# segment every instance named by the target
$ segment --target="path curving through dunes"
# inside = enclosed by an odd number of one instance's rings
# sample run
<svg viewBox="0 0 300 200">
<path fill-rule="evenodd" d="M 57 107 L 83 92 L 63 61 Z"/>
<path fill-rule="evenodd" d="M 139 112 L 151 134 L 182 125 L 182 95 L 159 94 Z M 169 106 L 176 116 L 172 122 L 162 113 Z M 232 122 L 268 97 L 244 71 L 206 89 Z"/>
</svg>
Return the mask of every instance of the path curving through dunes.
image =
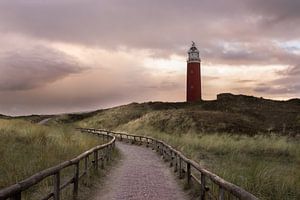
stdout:
<svg viewBox="0 0 300 200">
<path fill-rule="evenodd" d="M 94 200 L 143 200 L 141 199 L 150 200 L 182 200 L 189 199 L 188 195 L 184 193 L 182 188 L 178 183 L 171 169 L 169 169 L 160 157 L 153 151 L 149 148 L 117 142 L 117 148 L 120 150 L 122 157 L 119 163 L 111 169 L 104 184 L 105 185 L 98 185 L 99 189 L 91 199 Z"/>
</svg>

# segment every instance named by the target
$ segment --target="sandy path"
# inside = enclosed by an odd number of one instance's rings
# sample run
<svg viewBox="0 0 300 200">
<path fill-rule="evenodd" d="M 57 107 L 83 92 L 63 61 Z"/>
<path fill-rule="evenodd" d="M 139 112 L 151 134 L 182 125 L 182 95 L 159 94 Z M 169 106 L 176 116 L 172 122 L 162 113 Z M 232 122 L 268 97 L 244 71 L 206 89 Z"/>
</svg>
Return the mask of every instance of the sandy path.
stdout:
<svg viewBox="0 0 300 200">
<path fill-rule="evenodd" d="M 115 166 L 113 168 L 105 181 L 104 185 L 98 185 L 99 189 L 91 199 L 96 200 L 145 200 L 143 199 L 152 200 L 183 200 L 188 199 L 188 196 L 183 192 L 182 187 L 179 186 L 175 176 L 173 173 L 156 153 L 149 148 L 117 142 L 117 146 L 120 150 L 122 157 L 121 161 Z"/>
</svg>

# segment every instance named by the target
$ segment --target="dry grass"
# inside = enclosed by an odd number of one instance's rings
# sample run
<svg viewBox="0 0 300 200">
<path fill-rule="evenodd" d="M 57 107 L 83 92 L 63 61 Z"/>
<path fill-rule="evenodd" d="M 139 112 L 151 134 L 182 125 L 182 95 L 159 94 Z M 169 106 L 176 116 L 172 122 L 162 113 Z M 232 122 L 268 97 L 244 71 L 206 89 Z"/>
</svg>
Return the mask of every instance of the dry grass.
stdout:
<svg viewBox="0 0 300 200">
<path fill-rule="evenodd" d="M 160 114 L 156 115 L 155 124 L 151 123 L 145 123 L 144 118 L 149 117 L 149 114 L 143 117 L 129 122 L 125 124 L 117 126 L 112 130 L 128 131 L 129 133 L 147 135 L 161 139 L 172 145 L 203 165 L 226 180 L 236 184 L 244 188 L 257 196 L 261 199 L 270 200 L 276 200 L 289 199 L 293 200 L 300 199 L 300 172 L 299 168 L 300 164 L 300 141 L 296 137 L 292 137 L 275 135 L 259 135 L 251 136 L 236 134 L 220 133 L 210 134 L 197 132 L 193 129 L 187 133 L 180 134 L 179 130 L 185 127 L 193 127 L 193 121 L 182 118 L 181 122 L 170 120 L 167 121 L 161 120 Z M 105 120 L 99 124 L 96 117 L 80 122 L 80 126 L 106 128 Z M 164 132 L 167 128 L 168 132 Z M 110 125 L 108 128 L 112 129 Z M 173 128 L 173 131 L 169 131 Z"/>
<path fill-rule="evenodd" d="M 223 134 L 172 134 L 172 135 L 160 132 L 136 131 L 131 133 L 147 135 L 163 140 L 185 153 L 189 157 L 197 161 L 202 165 L 225 179 L 242 187 L 248 191 L 256 195 L 259 199 L 274 200 L 279 200 L 286 199 L 293 200 L 300 199 L 300 172 L 299 168 L 300 160 L 300 141 L 283 136 L 266 136 L 258 135 L 254 137 Z"/>
<path fill-rule="evenodd" d="M 34 124 L 27 121 L 19 120 L 6 120 L 0 119 L 0 153 L 1 157 L 0 174 L 0 188 L 3 188 L 26 178 L 42 170 L 60 163 L 66 160 L 70 159 L 91 148 L 102 143 L 101 139 L 95 136 L 87 135 L 74 131 L 72 127 L 64 126 L 52 127 Z M 41 182 L 38 186 L 31 189 L 29 191 L 24 197 L 32 200 L 31 194 L 36 193 L 40 193 L 45 194 L 45 191 L 49 191 L 52 180 L 47 179 Z M 63 177 L 67 177 L 71 173 L 73 173 L 73 168 L 63 171 Z"/>
<path fill-rule="evenodd" d="M 300 121 L 300 108 L 299 100 L 285 101 L 275 101 L 252 97 L 242 96 L 224 95 L 216 101 L 205 101 L 193 104 L 185 103 L 174 103 L 152 102 L 140 104 L 136 103 L 95 112 L 87 116 L 72 116 L 72 120 L 67 118 L 66 122 L 75 122 L 77 126 L 93 128 L 101 128 L 124 131 L 131 133 L 150 135 L 164 140 L 181 150 L 187 155 L 227 180 L 241 186 L 262 199 L 300 199 L 300 169 L 300 143 L 299 139 Z"/>
</svg>

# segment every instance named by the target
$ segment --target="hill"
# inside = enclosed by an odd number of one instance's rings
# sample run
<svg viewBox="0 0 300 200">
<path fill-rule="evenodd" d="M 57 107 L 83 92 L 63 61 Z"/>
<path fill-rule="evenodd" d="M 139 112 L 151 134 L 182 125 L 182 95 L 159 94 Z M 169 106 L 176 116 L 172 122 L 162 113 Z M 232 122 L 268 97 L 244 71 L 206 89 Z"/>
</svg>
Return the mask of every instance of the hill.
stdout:
<svg viewBox="0 0 300 200">
<path fill-rule="evenodd" d="M 216 100 L 208 101 L 201 101 L 194 103 L 179 102 L 175 103 L 158 102 L 136 103 L 90 112 L 58 115 L 34 115 L 17 117 L 25 121 L 35 123 L 48 118 L 52 119 L 46 123 L 50 127 L 71 127 L 75 126 L 101 128 L 124 131 L 135 134 L 147 135 L 164 141 L 181 151 L 190 158 L 198 162 L 204 167 L 220 176 L 226 180 L 239 186 L 254 194 L 261 199 L 271 200 L 292 199 L 299 199 L 300 195 L 299 190 L 300 171 L 298 170 L 300 161 L 299 137 L 289 137 L 299 135 L 300 131 L 300 99 L 294 99 L 283 101 L 277 101 L 242 95 L 234 95 L 226 93 L 218 95 Z M 28 129 L 17 128 L 28 133 Z M 46 127 L 39 125 L 42 129 Z"/>
<path fill-rule="evenodd" d="M 273 133 L 293 136 L 300 133 L 300 99 L 293 99 L 286 101 L 278 101 L 242 95 L 236 95 L 226 93 L 218 95 L 216 100 L 191 103 L 182 102 L 174 103 L 157 102 L 137 103 L 132 103 L 127 105 L 81 114 L 70 114 L 61 116 L 57 118 L 57 122 L 75 122 L 79 125 L 85 127 L 89 127 L 126 130 L 133 131 L 144 129 L 142 130 L 156 131 L 170 133 L 194 133 L 203 132 L 210 133 L 221 132 L 252 135 L 260 133 L 267 134 Z"/>
<path fill-rule="evenodd" d="M 0 114 L 0 119 L 9 119 L 11 117 L 4 115 Z"/>
</svg>

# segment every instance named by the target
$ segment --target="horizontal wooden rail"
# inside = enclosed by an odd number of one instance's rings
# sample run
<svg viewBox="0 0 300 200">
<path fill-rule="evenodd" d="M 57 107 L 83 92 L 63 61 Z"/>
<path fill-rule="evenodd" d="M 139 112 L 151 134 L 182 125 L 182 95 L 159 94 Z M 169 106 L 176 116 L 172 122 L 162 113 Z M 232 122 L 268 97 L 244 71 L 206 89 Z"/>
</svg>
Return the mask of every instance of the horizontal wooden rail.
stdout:
<svg viewBox="0 0 300 200">
<path fill-rule="evenodd" d="M 54 187 L 53 191 L 45 196 L 45 197 L 41 199 L 48 199 L 52 198 L 55 200 L 60 200 L 60 191 L 69 185 L 73 183 L 73 194 L 75 198 L 78 193 L 78 184 L 80 178 L 88 173 L 87 160 L 91 154 L 98 155 L 99 151 L 104 151 L 104 155 L 107 159 L 111 156 L 112 150 L 115 146 L 115 142 L 116 138 L 112 135 L 110 135 L 105 133 L 101 133 L 91 132 L 99 136 L 103 136 L 103 139 L 107 139 L 107 143 L 97 146 L 91 149 L 68 161 L 66 161 L 55 166 L 44 170 L 37 173 L 24 180 L 17 183 L 8 187 L 4 188 L 0 190 L 0 200 L 4 200 L 9 198 L 15 200 L 21 200 L 22 192 L 33 186 L 37 184 L 46 178 L 51 176 L 53 177 Z M 74 165 L 74 176 L 67 181 L 61 185 L 60 182 L 60 171 L 66 168 Z M 84 160 L 85 164 L 85 170 L 83 174 L 79 175 L 79 168 L 81 160 Z M 96 164 L 100 158 L 98 157 L 95 157 L 96 162 L 92 161 L 94 168 L 98 169 L 98 165 Z"/>
<path fill-rule="evenodd" d="M 216 199 L 221 200 L 228 199 L 232 199 L 231 197 L 243 200 L 258 200 L 258 198 L 253 195 L 242 188 L 225 180 L 213 173 L 207 170 L 202 167 L 196 162 L 188 158 L 181 152 L 175 149 L 168 144 L 160 140 L 145 136 L 124 133 L 118 132 L 114 132 L 109 130 L 99 129 L 86 128 L 80 130 L 93 133 L 97 133 L 110 135 L 114 136 L 120 140 L 127 140 L 127 141 L 143 143 L 150 146 L 162 155 L 165 160 L 172 162 L 171 166 L 175 166 L 173 171 L 178 172 L 179 178 L 185 178 L 182 176 L 185 176 L 187 184 L 192 187 L 192 181 L 199 185 L 200 191 L 200 200 L 211 199 Z M 209 182 L 213 184 L 217 185 L 218 189 L 217 193 L 211 190 Z M 192 170 L 198 173 L 196 174 L 192 174 Z M 226 192 L 227 196 L 224 196 Z"/>
</svg>

